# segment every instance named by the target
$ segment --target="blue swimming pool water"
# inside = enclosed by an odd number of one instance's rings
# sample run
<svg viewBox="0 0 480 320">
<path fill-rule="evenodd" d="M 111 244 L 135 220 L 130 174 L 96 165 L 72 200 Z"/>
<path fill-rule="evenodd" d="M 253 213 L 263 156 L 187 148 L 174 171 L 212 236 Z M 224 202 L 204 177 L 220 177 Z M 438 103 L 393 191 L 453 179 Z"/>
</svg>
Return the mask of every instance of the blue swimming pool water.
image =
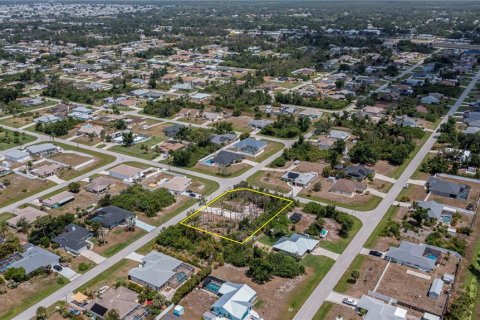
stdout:
<svg viewBox="0 0 480 320">
<path fill-rule="evenodd" d="M 449 224 L 451 221 L 452 217 L 450 216 L 443 216 L 442 219 L 443 222 L 447 224 Z"/>
<path fill-rule="evenodd" d="M 216 294 L 219 291 L 220 287 L 219 285 L 213 282 L 211 282 L 207 284 L 205 288 L 209 291 Z"/>
<path fill-rule="evenodd" d="M 432 255 L 429 255 L 426 257 L 432 260 L 436 260 L 438 258 L 436 256 L 431 254 Z"/>
<path fill-rule="evenodd" d="M 213 159 L 214 158 L 210 158 L 205 160 L 204 159 L 203 164 L 211 166 L 214 164 Z"/>
</svg>

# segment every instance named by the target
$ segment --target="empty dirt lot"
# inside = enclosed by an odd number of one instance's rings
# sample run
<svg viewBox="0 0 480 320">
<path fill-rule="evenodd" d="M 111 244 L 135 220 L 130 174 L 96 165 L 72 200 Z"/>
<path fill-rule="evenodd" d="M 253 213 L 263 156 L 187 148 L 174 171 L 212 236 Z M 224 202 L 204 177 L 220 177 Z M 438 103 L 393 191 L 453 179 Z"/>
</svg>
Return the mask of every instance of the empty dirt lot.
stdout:
<svg viewBox="0 0 480 320">
<path fill-rule="evenodd" d="M 392 263 L 391 262 L 383 278 L 377 291 L 377 292 L 394 298 L 400 301 L 432 313 L 435 314 L 441 314 L 448 295 L 442 293 L 437 301 L 427 296 L 430 287 L 434 278 L 431 274 L 412 269 L 407 267 Z M 432 276 L 430 280 L 425 279 L 414 275 L 408 274 L 407 270 L 413 271 L 428 276 Z M 448 288 L 444 285 L 444 289 Z"/>
</svg>

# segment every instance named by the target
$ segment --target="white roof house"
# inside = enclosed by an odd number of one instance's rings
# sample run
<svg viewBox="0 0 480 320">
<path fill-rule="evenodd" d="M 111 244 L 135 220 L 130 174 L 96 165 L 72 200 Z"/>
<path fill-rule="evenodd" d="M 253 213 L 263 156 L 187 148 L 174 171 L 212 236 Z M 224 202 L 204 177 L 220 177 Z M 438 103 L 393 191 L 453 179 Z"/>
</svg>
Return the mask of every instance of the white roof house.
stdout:
<svg viewBox="0 0 480 320">
<path fill-rule="evenodd" d="M 387 304 L 380 300 L 364 295 L 363 295 L 359 301 L 356 306 L 359 309 L 363 309 L 367 311 L 366 315 L 362 318 L 365 320 L 405 320 L 407 315 L 407 310 L 388 304 Z"/>
<path fill-rule="evenodd" d="M 5 159 L 10 161 L 17 162 L 24 162 L 30 160 L 30 155 L 27 151 L 15 149 L 5 153 Z"/>
<path fill-rule="evenodd" d="M 294 233 L 289 237 L 281 237 L 272 247 L 276 250 L 281 251 L 297 256 L 302 256 L 311 251 L 319 244 L 319 240 L 314 239 L 304 235 Z"/>
<path fill-rule="evenodd" d="M 349 134 L 346 132 L 338 130 L 330 130 L 327 136 L 330 138 L 332 138 L 340 140 L 345 140 L 349 138 Z"/>
<path fill-rule="evenodd" d="M 217 316 L 238 320 L 250 319 L 250 314 L 255 313 L 252 309 L 253 303 L 255 301 L 257 294 L 252 288 L 245 284 L 237 284 L 230 282 L 224 282 L 217 293 L 221 296 L 212 306 L 212 313 Z M 211 318 L 210 316 L 204 317 L 207 318 Z"/>
</svg>

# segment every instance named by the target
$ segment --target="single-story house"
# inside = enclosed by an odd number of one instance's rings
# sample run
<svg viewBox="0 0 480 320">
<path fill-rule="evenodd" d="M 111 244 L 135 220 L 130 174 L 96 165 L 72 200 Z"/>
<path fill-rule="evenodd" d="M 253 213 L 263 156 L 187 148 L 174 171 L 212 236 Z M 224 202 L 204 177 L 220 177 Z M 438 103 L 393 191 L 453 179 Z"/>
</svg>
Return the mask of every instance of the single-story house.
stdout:
<svg viewBox="0 0 480 320">
<path fill-rule="evenodd" d="M 432 176 L 428 178 L 426 185 L 429 192 L 434 194 L 450 198 L 465 200 L 467 199 L 470 191 L 470 186 L 457 183 L 449 181 L 445 181 L 440 178 L 435 176 Z"/>
<path fill-rule="evenodd" d="M 2 272 L 9 268 L 24 268 L 26 274 L 28 275 L 33 272 L 41 268 L 49 269 L 55 265 L 59 264 L 60 257 L 40 247 L 28 244 L 24 246 L 25 250 L 24 252 L 20 252 L 17 254 L 21 257 L 19 259 L 6 266 L 3 266 L 0 270 Z"/>
<path fill-rule="evenodd" d="M 346 176 L 350 178 L 358 181 L 362 181 L 370 175 L 374 175 L 375 171 L 371 169 L 366 168 L 362 166 L 358 166 L 352 165 L 354 166 L 347 166 L 341 169 L 341 170 Z"/>
<path fill-rule="evenodd" d="M 421 98 L 420 101 L 423 104 L 438 104 L 440 101 L 441 100 L 432 95 L 428 95 Z"/>
<path fill-rule="evenodd" d="M 436 265 L 440 260 L 442 255 L 449 251 L 437 247 L 424 244 L 417 244 L 406 241 L 401 241 L 399 247 L 390 247 L 385 256 L 386 260 L 390 261 L 428 272 L 430 272 L 435 269 Z"/>
<path fill-rule="evenodd" d="M 238 152 L 244 153 L 249 155 L 254 156 L 258 155 L 267 145 L 267 142 L 263 140 L 258 140 L 254 138 L 246 138 L 246 139 L 238 141 L 238 142 L 234 144 L 232 148 Z"/>
<path fill-rule="evenodd" d="M 189 118 L 190 117 L 198 117 L 200 114 L 201 113 L 199 109 L 183 108 L 177 113 L 177 116 Z"/>
<path fill-rule="evenodd" d="M 122 224 L 125 224 L 130 219 L 134 218 L 135 216 L 133 212 L 114 206 L 108 206 L 98 209 L 91 219 L 89 220 L 94 221 L 98 221 L 102 226 L 106 228 L 111 229 Z"/>
<path fill-rule="evenodd" d="M 34 119 L 33 122 L 36 124 L 40 123 L 45 124 L 53 123 L 57 122 L 61 120 L 61 118 L 57 116 L 48 114 L 44 114 L 46 115 L 43 115 Z"/>
<path fill-rule="evenodd" d="M 180 130 L 185 127 L 184 125 L 180 124 L 174 124 L 174 125 L 167 127 L 163 129 L 163 133 L 168 137 L 173 138 L 177 135 Z"/>
<path fill-rule="evenodd" d="M 433 281 L 428 293 L 428 296 L 431 298 L 436 299 L 438 300 L 443 290 L 444 282 L 443 280 L 439 278 L 435 278 Z"/>
<path fill-rule="evenodd" d="M 211 96 L 211 94 L 205 93 L 196 93 L 192 95 L 191 96 L 191 97 L 193 100 L 202 101 L 209 99 Z"/>
<path fill-rule="evenodd" d="M 363 109 L 363 113 L 371 117 L 380 117 L 385 111 L 385 109 L 379 107 L 373 106 L 367 106 Z"/>
<path fill-rule="evenodd" d="M 131 269 L 128 274 L 128 279 L 141 285 L 159 291 L 167 287 L 176 288 L 189 278 L 188 277 L 194 273 L 194 267 L 191 266 L 175 258 L 156 251 L 153 251 L 142 258 L 141 266 Z"/>
<path fill-rule="evenodd" d="M 203 316 L 203 319 L 208 320 L 215 320 L 220 318 L 225 319 L 237 320 L 256 319 L 260 318 L 257 313 L 253 309 L 253 305 L 257 298 L 257 294 L 252 288 L 245 284 L 238 284 L 230 282 L 224 282 L 219 289 L 217 293 L 220 297 L 212 306 L 210 311 L 206 312 Z"/>
<path fill-rule="evenodd" d="M 100 137 L 102 133 L 104 131 L 103 127 L 95 125 L 88 124 L 84 124 L 86 125 L 81 126 L 78 131 L 77 133 L 78 135 L 87 136 Z"/>
<path fill-rule="evenodd" d="M 162 153 L 168 155 L 172 152 L 175 151 L 179 150 L 185 147 L 185 145 L 179 142 L 173 141 L 164 141 L 158 145 L 157 146 L 158 150 Z"/>
<path fill-rule="evenodd" d="M 114 287 L 109 289 L 99 297 L 94 298 L 92 301 L 85 306 L 85 310 L 89 311 L 99 319 L 103 319 L 109 310 L 114 310 L 118 311 L 119 317 L 121 319 L 136 319 L 135 316 L 131 317 L 131 316 L 136 314 L 143 315 L 148 315 L 148 309 L 144 307 L 137 302 L 138 298 L 138 293 L 123 286 Z"/>
<path fill-rule="evenodd" d="M 127 182 L 132 182 L 141 177 L 144 170 L 140 168 L 135 167 L 123 164 L 120 165 L 113 168 L 108 171 L 110 176 L 121 180 Z"/>
<path fill-rule="evenodd" d="M 52 163 L 44 165 L 32 170 L 33 174 L 39 177 L 46 178 L 55 175 L 60 169 L 64 168 L 64 166 L 57 163 Z"/>
<path fill-rule="evenodd" d="M 51 208 L 57 208 L 62 206 L 74 200 L 76 195 L 68 191 L 64 191 L 62 192 L 44 200 L 40 200 L 41 203 Z"/>
<path fill-rule="evenodd" d="M 77 255 L 86 250 L 88 250 L 89 246 L 87 240 L 91 238 L 93 235 L 92 233 L 83 227 L 73 223 L 71 223 L 65 227 L 65 232 L 52 239 L 53 242 L 58 244 L 60 248 Z"/>
<path fill-rule="evenodd" d="M 322 150 L 328 150 L 333 147 L 333 146 L 337 140 L 337 139 L 326 137 L 319 137 L 317 146 Z"/>
<path fill-rule="evenodd" d="M 420 207 L 428 211 L 427 212 L 427 213 L 430 218 L 439 219 L 446 217 L 452 217 L 456 210 L 452 208 L 450 208 L 442 204 L 435 201 L 418 201 L 417 204 Z"/>
<path fill-rule="evenodd" d="M 28 161 L 31 159 L 30 154 L 30 153 L 24 150 L 15 149 L 5 153 L 5 160 L 19 163 Z"/>
<path fill-rule="evenodd" d="M 299 113 L 298 116 L 301 117 L 306 117 L 312 119 L 320 118 L 323 114 L 323 112 L 317 109 L 307 108 Z"/>
<path fill-rule="evenodd" d="M 211 136 L 210 141 L 215 144 L 222 145 L 228 144 L 236 140 L 237 136 L 237 135 L 232 133 L 228 133 L 226 134 L 215 134 Z"/>
<path fill-rule="evenodd" d="M 57 153 L 61 151 L 58 147 L 51 143 L 42 143 L 44 144 L 40 144 L 29 146 L 25 149 L 31 156 L 49 156 Z"/>
<path fill-rule="evenodd" d="M 21 219 L 25 219 L 26 222 L 30 224 L 34 222 L 38 218 L 49 215 L 45 212 L 40 210 L 33 207 L 26 207 L 24 208 L 15 210 L 14 212 L 15 216 L 6 221 L 7 224 L 13 228 L 17 228 L 17 224 Z"/>
<path fill-rule="evenodd" d="M 274 122 L 270 120 L 254 119 L 248 123 L 248 127 L 249 126 L 255 129 L 261 129 Z"/>
<path fill-rule="evenodd" d="M 328 133 L 327 137 L 339 140 L 347 140 L 349 137 L 349 133 L 343 131 L 337 130 L 330 130 Z"/>
<path fill-rule="evenodd" d="M 294 185 L 295 186 L 306 187 L 319 175 L 315 172 L 301 173 L 291 171 L 287 171 L 281 178 L 281 180 L 285 181 Z"/>
<path fill-rule="evenodd" d="M 94 179 L 88 184 L 85 186 L 85 190 L 92 193 L 99 194 L 106 192 L 113 184 L 114 186 L 114 182 L 112 178 L 104 177 L 101 176 Z"/>
<path fill-rule="evenodd" d="M 221 150 L 212 158 L 211 159 L 211 163 L 220 166 L 228 166 L 235 163 L 241 162 L 245 157 L 244 155 L 236 153 L 223 150 Z"/>
<path fill-rule="evenodd" d="M 282 237 L 271 247 L 275 250 L 280 251 L 299 257 L 303 257 L 307 253 L 309 253 L 315 249 L 319 242 L 319 240 L 311 238 L 305 235 L 295 233 L 288 237 Z"/>
<path fill-rule="evenodd" d="M 217 121 L 223 118 L 221 114 L 220 113 L 212 112 L 203 112 L 201 116 L 205 119 L 209 121 Z"/>
<path fill-rule="evenodd" d="M 341 178 L 335 181 L 334 185 L 330 188 L 329 192 L 330 192 L 350 197 L 352 197 L 356 194 L 361 194 L 366 190 L 367 186 L 365 183 L 353 180 Z"/>
<path fill-rule="evenodd" d="M 187 177 L 183 176 L 175 176 L 170 179 L 159 184 L 159 187 L 165 188 L 169 190 L 171 193 L 176 194 L 181 194 L 186 191 L 188 187 L 191 183 L 191 179 Z"/>
<path fill-rule="evenodd" d="M 364 320 L 378 320 L 382 319 L 389 320 L 407 320 L 407 310 L 384 302 L 378 299 L 364 295 L 360 299 L 356 305 L 357 312 L 364 310 L 365 314 L 363 317 Z"/>
<path fill-rule="evenodd" d="M 396 124 L 402 127 L 418 127 L 418 125 L 416 121 L 412 118 L 407 116 L 408 115 L 405 115 L 401 116 L 396 116 L 394 120 L 392 121 Z"/>
</svg>

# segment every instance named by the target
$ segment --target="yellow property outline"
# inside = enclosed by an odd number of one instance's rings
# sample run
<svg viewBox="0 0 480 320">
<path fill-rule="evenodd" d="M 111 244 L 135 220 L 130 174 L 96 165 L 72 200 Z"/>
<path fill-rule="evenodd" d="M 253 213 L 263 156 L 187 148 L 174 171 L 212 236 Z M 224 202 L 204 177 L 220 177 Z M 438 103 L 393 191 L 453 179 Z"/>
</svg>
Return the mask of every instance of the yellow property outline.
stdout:
<svg viewBox="0 0 480 320">
<path fill-rule="evenodd" d="M 227 240 L 240 244 L 243 244 L 249 240 L 263 228 L 267 225 L 276 217 L 293 203 L 293 200 L 281 197 L 267 193 L 248 188 L 236 188 L 238 189 L 227 190 L 217 197 L 210 201 L 208 203 L 197 210 L 192 214 L 180 221 L 181 226 L 182 225 L 196 230 L 202 232 Z M 283 200 L 289 202 L 283 208 L 274 215 L 260 227 L 256 230 L 249 236 L 241 242 L 221 235 L 201 228 L 195 227 L 191 225 L 186 223 L 186 221 L 203 211 L 206 208 L 222 197 L 229 193 L 235 192 L 238 191 L 249 191 L 264 195 L 275 198 Z"/>
</svg>

